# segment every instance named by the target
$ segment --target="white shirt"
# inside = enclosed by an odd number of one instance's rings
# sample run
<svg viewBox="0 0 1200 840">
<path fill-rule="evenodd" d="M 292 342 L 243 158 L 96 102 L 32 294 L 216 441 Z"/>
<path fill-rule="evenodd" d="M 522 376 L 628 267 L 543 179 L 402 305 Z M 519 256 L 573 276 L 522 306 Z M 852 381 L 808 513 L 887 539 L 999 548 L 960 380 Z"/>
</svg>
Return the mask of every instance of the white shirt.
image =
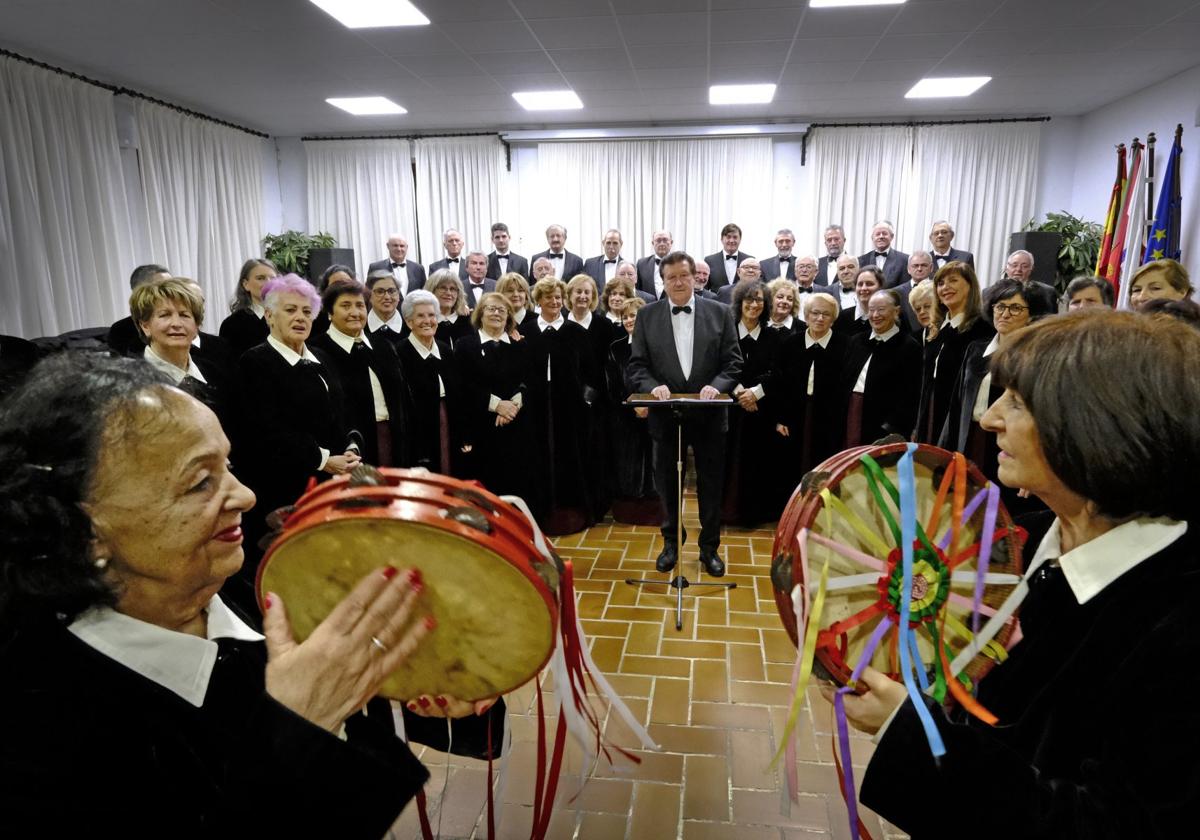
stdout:
<svg viewBox="0 0 1200 840">
<path fill-rule="evenodd" d="M 303 355 L 298 354 L 288 346 L 276 339 L 273 335 L 268 335 L 267 343 L 277 351 L 289 365 L 294 367 L 302 358 L 313 363 L 319 364 L 319 360 L 313 355 L 306 345 L 303 348 Z M 325 467 L 331 451 L 319 446 L 320 460 L 317 470 L 321 470 Z M 323 374 L 320 378 L 328 392 L 328 384 Z"/>
<path fill-rule="evenodd" d="M 565 267 L 565 250 L 556 254 L 549 250 L 545 255 L 550 261 L 554 269 L 552 276 L 561 278 Z"/>
<path fill-rule="evenodd" d="M 761 334 L 762 326 L 761 320 L 752 332 L 747 330 L 743 322 L 739 320 L 738 325 L 738 335 L 739 341 L 748 336 L 757 342 Z M 761 383 L 749 389 L 755 396 L 759 401 L 765 397 L 765 390 Z M 735 395 L 746 389 L 739 385 L 735 390 Z"/>
<path fill-rule="evenodd" d="M 264 637 L 249 627 L 214 594 L 207 607 L 206 639 L 171 630 L 130 617 L 107 606 L 92 607 L 81 614 L 69 625 L 68 630 L 93 649 L 177 695 L 195 707 L 202 707 L 218 652 L 217 637 L 253 642 L 263 641 Z"/>
<path fill-rule="evenodd" d="M 436 337 L 431 348 L 427 348 L 414 333 L 410 333 L 408 339 L 417 351 L 420 357 L 423 361 L 432 356 L 440 361 L 441 357 Z M 439 391 L 439 397 L 443 399 L 446 395 L 443 381 L 439 373 L 438 377 Z"/>
<path fill-rule="evenodd" d="M 696 301 L 694 295 L 682 306 L 690 307 L 691 312 L 684 312 L 672 313 L 671 322 L 678 360 L 685 379 L 690 377 L 693 358 L 694 328 L 694 322 Z M 668 298 L 667 303 L 673 310 L 675 306 Z"/>
<path fill-rule="evenodd" d="M 990 371 L 982 378 L 972 413 L 973 421 L 979 422 L 989 406 L 989 396 L 991 380 L 991 375 Z M 983 356 L 985 358 L 991 355 L 998 349 L 1000 337 L 998 333 L 992 339 L 984 351 Z"/>
<path fill-rule="evenodd" d="M 380 381 L 374 371 L 368 366 L 369 379 L 372 392 L 375 418 L 377 423 L 389 420 L 389 414 Z M 331 326 L 328 332 L 331 339 L 343 350 L 348 354 L 352 353 L 356 339 L 343 333 L 335 327 Z M 361 337 L 361 341 L 369 349 L 373 348 L 365 333 Z"/>
<path fill-rule="evenodd" d="M 405 324 L 398 308 L 393 314 L 391 318 L 385 321 L 380 318 L 373 309 L 368 313 L 367 320 L 367 327 L 370 332 L 375 332 L 383 326 L 387 326 L 398 334 L 402 332 Z"/>
<path fill-rule="evenodd" d="M 567 319 L 579 324 L 586 329 L 589 328 L 592 320 L 592 312 L 590 311 L 586 313 L 584 320 L 576 318 L 573 312 L 568 314 Z"/>
<path fill-rule="evenodd" d="M 615 262 L 608 262 L 607 256 L 601 256 L 605 279 L 606 283 L 614 277 L 615 273 L 621 262 L 625 261 L 619 256 L 617 257 Z"/>
<path fill-rule="evenodd" d="M 172 363 L 157 355 L 150 346 L 145 346 L 142 357 L 153 367 L 169 376 L 173 383 L 178 386 L 187 375 L 203 383 L 208 384 L 195 362 L 189 355 L 187 370 L 180 369 Z"/>
<path fill-rule="evenodd" d="M 654 294 L 656 301 L 662 297 L 664 286 L 664 282 L 660 274 L 662 258 L 653 255 L 652 260 L 654 261 L 653 278 L 655 289 Z"/>
<path fill-rule="evenodd" d="M 839 284 L 837 273 L 836 259 L 827 258 L 826 271 L 826 284 L 831 286 Z"/>
<path fill-rule="evenodd" d="M 805 338 L 805 345 L 806 349 L 810 349 L 813 345 L 819 345 L 823 350 L 827 348 L 832 336 L 832 330 L 828 330 L 820 339 L 814 339 L 806 329 L 804 334 Z M 810 365 L 807 383 L 806 395 L 812 396 L 814 392 L 815 374 L 815 363 Z"/>
<path fill-rule="evenodd" d="M 842 309 L 853 307 L 857 307 L 858 300 L 856 291 L 853 287 L 848 291 L 839 286 L 840 301 L 840 305 Z"/>
<path fill-rule="evenodd" d="M 877 267 L 882 269 L 886 263 L 887 259 L 890 254 L 890 249 L 882 254 L 875 252 L 874 260 Z"/>
<path fill-rule="evenodd" d="M 496 252 L 496 257 L 499 268 L 499 273 L 502 275 L 508 272 L 508 268 L 510 256 L 509 253 L 504 253 Z"/>
<path fill-rule="evenodd" d="M 865 387 L 868 370 L 871 359 L 869 355 L 861 370 L 854 386 L 851 392 L 858 393 L 865 393 Z M 894 325 L 889 330 L 881 334 L 872 333 L 868 340 L 872 341 L 885 342 L 889 340 L 899 333 L 899 327 Z"/>
<path fill-rule="evenodd" d="M 399 289 L 405 289 L 407 282 L 407 261 L 402 265 L 393 265 L 391 268 L 392 275 L 397 284 Z"/>
</svg>

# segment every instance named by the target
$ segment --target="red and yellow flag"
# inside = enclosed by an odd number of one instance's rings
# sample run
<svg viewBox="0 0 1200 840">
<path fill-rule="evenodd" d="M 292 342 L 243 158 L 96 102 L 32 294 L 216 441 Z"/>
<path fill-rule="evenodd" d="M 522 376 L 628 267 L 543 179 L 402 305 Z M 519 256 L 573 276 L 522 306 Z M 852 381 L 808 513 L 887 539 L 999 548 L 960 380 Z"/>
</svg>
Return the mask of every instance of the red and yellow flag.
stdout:
<svg viewBox="0 0 1200 840">
<path fill-rule="evenodd" d="M 1126 163 L 1126 146 L 1122 143 L 1117 146 L 1117 176 L 1113 187 L 1105 222 L 1103 236 L 1095 271 L 1096 276 L 1104 277 L 1112 282 L 1115 278 L 1104 273 L 1112 252 L 1127 184 Z"/>
</svg>

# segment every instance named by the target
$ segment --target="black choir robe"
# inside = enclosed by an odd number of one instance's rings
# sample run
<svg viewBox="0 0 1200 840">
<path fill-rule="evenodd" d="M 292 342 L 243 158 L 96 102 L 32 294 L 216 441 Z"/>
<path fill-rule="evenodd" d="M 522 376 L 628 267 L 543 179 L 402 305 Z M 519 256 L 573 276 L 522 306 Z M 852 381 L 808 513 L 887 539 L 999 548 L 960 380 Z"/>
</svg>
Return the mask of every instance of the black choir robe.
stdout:
<svg viewBox="0 0 1200 840">
<path fill-rule="evenodd" d="M 953 393 L 958 384 L 962 362 L 967 346 L 975 341 L 988 341 L 995 333 L 994 327 L 981 317 L 977 317 L 963 332 L 946 322 L 941 328 L 936 338 L 924 345 L 923 374 L 915 434 L 917 442 L 935 443 L 945 423 Z"/>
<path fill-rule="evenodd" d="M 24 339 L 10 336 L 0 336 L 0 398 L 15 390 L 21 383 L 28 372 L 37 362 L 40 354 L 36 345 Z"/>
<path fill-rule="evenodd" d="M 443 444 L 440 414 L 442 399 L 439 395 L 439 375 L 444 388 L 448 438 L 445 442 L 449 449 L 451 474 L 457 476 L 461 474 L 463 437 L 462 418 L 462 387 L 457 364 L 450 346 L 435 337 L 441 359 L 431 356 L 423 360 L 410 338 L 399 344 L 399 358 L 402 377 L 408 388 L 412 410 L 409 419 L 409 458 L 412 465 L 441 473 L 441 448 Z"/>
<path fill-rule="evenodd" d="M 593 514 L 596 520 L 602 519 L 610 507 L 611 499 L 609 488 L 611 483 L 607 475 L 611 468 L 611 444 L 607 426 L 608 392 L 605 383 L 605 369 L 609 348 L 614 340 L 626 334 L 624 328 L 608 319 L 604 313 L 598 310 L 592 312 L 587 331 L 589 350 L 588 358 L 582 360 L 581 372 L 586 382 L 585 399 L 588 404 L 588 440 L 586 444 L 589 478 L 592 489 Z"/>
<path fill-rule="evenodd" d="M 358 430 L 363 442 L 361 454 L 364 461 L 371 465 L 401 467 L 409 466 L 408 443 L 409 433 L 407 417 L 410 411 L 408 390 L 401 373 L 399 358 L 389 342 L 381 338 L 348 353 L 327 333 L 312 340 L 309 345 L 323 350 L 339 380 L 345 400 L 344 414 L 347 430 Z M 389 416 L 388 425 L 391 435 L 392 463 L 380 464 L 377 438 L 374 400 L 368 371 L 374 372 L 380 384 Z"/>
<path fill-rule="evenodd" d="M 779 350 L 790 333 L 784 329 L 773 329 L 760 322 L 757 339 L 748 334 L 739 338 L 739 345 L 743 359 L 743 366 L 738 378 L 738 384 L 747 391 L 761 385 L 765 393 L 753 413 L 736 405 L 729 408 L 730 427 L 726 442 L 725 487 L 722 508 L 722 519 L 725 523 L 749 528 L 778 518 L 784 501 L 779 498 L 781 484 L 775 477 L 781 463 L 782 448 L 775 427 L 775 414 L 771 409 L 771 401 L 781 396 L 772 377 Z"/>
<path fill-rule="evenodd" d="M 439 320 L 435 337 L 438 341 L 447 344 L 452 350 L 456 341 L 475 331 L 470 321 L 470 315 L 459 315 L 453 323 L 447 320 Z"/>
<path fill-rule="evenodd" d="M 613 517 L 615 521 L 629 524 L 658 525 L 663 519 L 662 507 L 653 483 L 653 461 L 648 419 L 637 417 L 634 407 L 622 405 L 633 391 L 626 375 L 632 346 L 628 335 L 611 342 L 606 363 L 606 381 L 608 394 L 607 425 L 609 439 L 612 443 L 608 475 Z"/>
<path fill-rule="evenodd" d="M 785 441 L 785 455 L 788 466 L 783 479 L 789 495 L 804 474 L 843 448 L 844 436 L 844 405 L 839 388 L 849 338 L 833 329 L 826 347 L 815 344 L 810 348 L 806 346 L 806 330 L 787 337 L 780 348 L 773 377 L 780 399 L 772 407 L 776 422 L 788 427 L 789 434 Z M 810 370 L 813 375 L 813 395 L 807 393 Z"/>
<path fill-rule="evenodd" d="M 270 328 L 265 319 L 257 316 L 252 309 L 247 308 L 233 312 L 222 321 L 219 330 L 219 335 L 228 345 L 235 361 L 247 350 L 265 341 L 270 333 Z"/>
<path fill-rule="evenodd" d="M 524 341 L 490 341 L 484 346 L 477 331 L 460 339 L 453 351 L 462 381 L 463 440 L 473 447 L 467 459 L 466 476 L 479 480 L 486 488 L 500 495 L 512 494 L 525 498 L 529 493 L 528 460 L 531 444 L 528 405 L 525 401 L 526 347 Z M 522 404 L 516 418 L 503 426 L 496 426 L 497 414 L 489 410 L 491 397 L 511 401 L 519 395 Z"/>
<path fill-rule="evenodd" d="M 892 434 L 907 438 L 915 419 L 921 379 L 921 347 L 901 330 L 886 341 L 875 341 L 870 334 L 859 333 L 849 339 L 842 371 L 842 398 L 848 400 L 864 364 L 870 359 L 863 396 L 860 439 L 856 441 L 845 440 L 845 447 L 866 445 Z"/>
</svg>

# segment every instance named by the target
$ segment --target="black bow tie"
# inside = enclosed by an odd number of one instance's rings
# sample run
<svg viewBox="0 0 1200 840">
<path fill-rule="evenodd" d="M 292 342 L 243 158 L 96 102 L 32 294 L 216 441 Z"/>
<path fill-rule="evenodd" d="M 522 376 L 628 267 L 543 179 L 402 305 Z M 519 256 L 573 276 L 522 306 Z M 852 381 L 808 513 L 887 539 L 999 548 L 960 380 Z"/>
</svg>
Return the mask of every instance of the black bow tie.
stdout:
<svg viewBox="0 0 1200 840">
<path fill-rule="evenodd" d="M 561 253 L 551 253 L 553 252 L 547 254 L 547 257 L 551 259 L 563 259 L 565 254 Z"/>
<path fill-rule="evenodd" d="M 402 268 L 406 268 L 406 262 L 392 262 L 391 265 L 391 269 Z"/>
<path fill-rule="evenodd" d="M 726 261 L 733 260 L 737 260 L 737 253 L 732 254 L 725 254 L 724 258 Z"/>
<path fill-rule="evenodd" d="M 662 258 L 658 257 L 654 257 L 654 262 L 655 260 L 656 265 L 661 264 L 662 260 Z"/>
<path fill-rule="evenodd" d="M 605 265 L 612 264 L 616 264 L 618 261 L 615 259 L 605 259 L 604 262 Z"/>
<path fill-rule="evenodd" d="M 788 262 L 792 260 L 792 256 L 780 256 L 779 259 L 780 262 Z"/>
<path fill-rule="evenodd" d="M 481 281 L 477 283 L 472 280 L 470 284 L 473 289 L 482 289 L 486 285 L 485 282 Z"/>
<path fill-rule="evenodd" d="M 889 252 L 887 251 L 879 252 L 881 251 L 876 251 L 874 256 L 881 257 L 887 257 Z"/>
<path fill-rule="evenodd" d="M 693 308 L 689 305 L 682 306 L 672 306 L 672 315 L 678 314 L 682 312 L 687 314 L 691 314 Z"/>
<path fill-rule="evenodd" d="M 460 258 L 447 258 L 447 263 L 458 263 L 460 262 Z"/>
</svg>

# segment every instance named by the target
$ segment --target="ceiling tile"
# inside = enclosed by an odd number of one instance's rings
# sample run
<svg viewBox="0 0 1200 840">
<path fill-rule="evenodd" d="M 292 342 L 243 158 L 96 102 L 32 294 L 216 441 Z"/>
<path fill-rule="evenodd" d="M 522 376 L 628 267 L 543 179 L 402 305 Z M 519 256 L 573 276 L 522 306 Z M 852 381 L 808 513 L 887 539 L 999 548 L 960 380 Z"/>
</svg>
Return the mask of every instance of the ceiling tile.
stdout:
<svg viewBox="0 0 1200 840">
<path fill-rule="evenodd" d="M 744 84 L 777 83 L 780 71 L 777 65 L 760 66 L 715 68 L 710 72 L 708 84 Z"/>
<path fill-rule="evenodd" d="M 623 16 L 620 21 L 621 32 L 627 44 L 652 46 L 664 52 L 671 52 L 676 48 L 672 45 L 703 43 L 708 40 L 708 19 L 706 15 L 698 14 L 665 15 L 653 14 Z"/>
<path fill-rule="evenodd" d="M 872 35 L 877 36 L 882 35 L 888 29 L 898 13 L 895 6 L 878 7 L 817 9 L 809 9 L 803 19 L 800 30 L 799 38 L 847 37 Z"/>
<path fill-rule="evenodd" d="M 481 68 L 493 74 L 538 73 L 553 73 L 557 70 L 544 51 L 520 51 L 473 54 L 472 57 Z"/>
<path fill-rule="evenodd" d="M 843 61 L 790 65 L 785 68 L 782 78 L 788 82 L 811 83 L 820 82 L 843 81 L 851 79 L 863 62 L 855 59 L 854 61 Z"/>
<path fill-rule="evenodd" d="M 404 63 L 407 67 L 422 78 L 431 78 L 447 76 L 457 76 L 486 77 L 486 73 L 480 67 L 471 57 L 461 54 L 444 55 L 424 57 L 420 61 Z"/>
<path fill-rule="evenodd" d="M 498 49 L 515 50 L 534 50 L 542 48 L 523 21 L 475 21 L 459 22 L 441 29 L 456 45 L 469 52 Z"/>
<path fill-rule="evenodd" d="M 624 48 L 600 49 L 551 50 L 549 54 L 554 63 L 563 71 L 606 71 L 618 68 L 629 68 L 629 60 Z"/>
<path fill-rule="evenodd" d="M 935 62 L 930 59 L 903 59 L 897 60 L 868 61 L 864 63 L 853 77 L 853 81 L 875 81 L 886 80 L 907 81 L 910 86 L 926 74 Z"/>
<path fill-rule="evenodd" d="M 699 42 L 695 47 L 663 49 L 653 45 L 633 45 L 629 49 L 635 71 L 639 71 L 644 68 L 706 67 L 708 63 L 708 49 L 705 43 Z"/>
<path fill-rule="evenodd" d="M 594 17 L 544 20 L 532 20 L 528 22 L 542 45 L 547 49 L 566 49 L 576 46 L 618 46 L 621 42 L 621 36 L 615 16 Z"/>
<path fill-rule="evenodd" d="M 781 10 L 764 10 L 742 9 L 738 11 L 722 12 L 714 12 L 711 16 L 711 40 L 715 44 L 744 41 L 770 40 L 785 37 L 790 38 L 794 35 L 801 13 L 799 9 Z"/>
<path fill-rule="evenodd" d="M 915 2 L 911 0 L 901 7 L 895 20 L 888 30 L 888 35 L 937 34 L 972 31 L 987 19 L 1003 4 L 990 0 L 955 0 L 951 2 L 936 0 L 932 2 Z"/>
<path fill-rule="evenodd" d="M 804 39 L 797 39 L 794 43 L 789 63 L 802 63 L 834 61 L 860 60 L 869 55 L 879 41 L 878 36 L 861 37 Z"/>
<path fill-rule="evenodd" d="M 499 75 L 494 77 L 496 82 L 503 89 L 509 92 L 539 90 L 554 90 L 566 88 L 568 83 L 559 73 L 529 73 L 527 74 L 519 74 Z"/>
<path fill-rule="evenodd" d="M 636 90 L 637 86 L 635 76 L 632 70 L 622 68 L 617 70 L 603 71 L 595 71 L 580 73 L 566 73 L 566 78 L 572 89 L 577 91 L 610 90 Z"/>
<path fill-rule="evenodd" d="M 512 0 L 512 5 L 516 6 L 518 12 L 527 19 L 570 17 L 580 17 L 610 14 L 611 10 L 607 0 Z"/>
<path fill-rule="evenodd" d="M 676 67 L 678 68 L 640 69 L 635 72 L 638 81 L 643 89 L 688 87 L 696 84 L 697 76 L 697 69 L 690 67 Z"/>
</svg>

